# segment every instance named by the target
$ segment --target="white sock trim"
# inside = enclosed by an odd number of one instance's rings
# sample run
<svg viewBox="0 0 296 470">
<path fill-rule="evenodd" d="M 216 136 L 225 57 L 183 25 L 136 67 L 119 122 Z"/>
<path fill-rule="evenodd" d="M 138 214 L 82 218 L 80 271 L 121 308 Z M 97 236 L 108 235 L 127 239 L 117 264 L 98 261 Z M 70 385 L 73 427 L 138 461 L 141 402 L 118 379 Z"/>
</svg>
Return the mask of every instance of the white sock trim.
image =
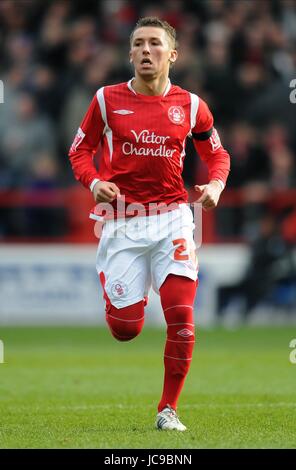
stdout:
<svg viewBox="0 0 296 470">
<path fill-rule="evenodd" d="M 145 316 L 142 316 L 141 318 L 133 320 L 124 319 L 118 318 L 110 314 L 108 314 L 108 317 L 115 319 L 119 321 L 126 322 L 136 322 L 141 320 L 145 318 Z"/>
<path fill-rule="evenodd" d="M 167 307 L 167 308 L 163 310 L 165 312 L 170 309 L 178 307 L 185 307 L 193 309 L 193 306 L 189 305 L 174 305 L 176 306 Z"/>
<path fill-rule="evenodd" d="M 176 360 L 181 360 L 188 361 L 192 360 L 192 356 L 191 358 L 178 358 L 166 355 L 164 355 L 164 357 Z"/>
</svg>

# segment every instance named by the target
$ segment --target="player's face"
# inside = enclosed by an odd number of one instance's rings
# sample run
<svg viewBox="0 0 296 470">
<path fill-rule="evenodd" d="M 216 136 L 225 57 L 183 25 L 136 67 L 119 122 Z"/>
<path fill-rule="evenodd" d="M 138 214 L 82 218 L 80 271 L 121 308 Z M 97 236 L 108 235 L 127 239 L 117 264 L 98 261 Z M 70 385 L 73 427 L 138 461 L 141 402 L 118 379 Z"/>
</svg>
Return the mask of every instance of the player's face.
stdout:
<svg viewBox="0 0 296 470">
<path fill-rule="evenodd" d="M 146 26 L 137 29 L 134 33 L 131 46 L 130 55 L 130 59 L 134 66 L 136 73 L 143 77 L 152 78 L 156 77 L 164 73 L 168 74 L 170 63 L 175 62 L 177 55 L 177 51 L 173 49 L 170 39 L 163 28 Z"/>
</svg>

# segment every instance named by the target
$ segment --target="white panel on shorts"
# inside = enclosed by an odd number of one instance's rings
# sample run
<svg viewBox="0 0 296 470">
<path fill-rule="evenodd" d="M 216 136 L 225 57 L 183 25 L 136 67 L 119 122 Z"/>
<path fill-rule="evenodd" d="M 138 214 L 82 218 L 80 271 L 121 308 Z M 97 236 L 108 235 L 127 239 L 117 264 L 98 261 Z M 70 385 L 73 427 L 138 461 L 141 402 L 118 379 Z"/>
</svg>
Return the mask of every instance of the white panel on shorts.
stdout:
<svg viewBox="0 0 296 470">
<path fill-rule="evenodd" d="M 187 277 L 193 280 L 197 280 L 197 261 L 193 258 L 193 253 L 196 258 L 196 249 L 193 237 L 193 228 L 194 230 L 193 218 L 191 210 L 184 204 L 181 209 L 181 217 L 173 224 L 170 236 L 162 239 L 159 242 L 152 251 L 151 256 L 152 285 L 155 292 L 159 294 L 159 289 L 169 274 L 174 274 Z M 187 244 L 187 250 L 181 253 L 184 255 L 189 255 L 192 251 L 192 256 L 189 256 L 189 259 L 180 261 L 175 259 L 175 254 L 177 247 L 172 241 L 177 239 L 185 239 Z"/>
<path fill-rule="evenodd" d="M 138 302 L 144 298 L 148 293 L 151 284 L 149 260 L 146 253 L 149 249 L 149 241 L 145 240 L 134 240 L 126 235 L 131 229 L 129 225 L 132 219 L 128 220 L 107 221 L 104 226 L 98 248 L 96 267 L 98 273 L 104 271 L 105 281 L 105 290 L 112 304 L 117 308 L 121 308 Z"/>
<path fill-rule="evenodd" d="M 197 270 L 195 262 L 191 259 L 183 261 L 173 259 L 176 248 L 172 241 L 179 238 L 185 238 L 189 246 L 194 250 L 193 231 L 193 221 L 191 210 L 183 203 L 178 209 L 162 214 L 115 221 L 107 221 L 104 226 L 97 254 L 97 270 L 99 274 L 103 270 L 106 279 L 105 290 L 112 304 L 118 309 L 139 302 L 148 294 L 152 282 L 153 289 L 158 293 L 161 285 L 169 273 L 185 276 L 197 280 Z"/>
</svg>

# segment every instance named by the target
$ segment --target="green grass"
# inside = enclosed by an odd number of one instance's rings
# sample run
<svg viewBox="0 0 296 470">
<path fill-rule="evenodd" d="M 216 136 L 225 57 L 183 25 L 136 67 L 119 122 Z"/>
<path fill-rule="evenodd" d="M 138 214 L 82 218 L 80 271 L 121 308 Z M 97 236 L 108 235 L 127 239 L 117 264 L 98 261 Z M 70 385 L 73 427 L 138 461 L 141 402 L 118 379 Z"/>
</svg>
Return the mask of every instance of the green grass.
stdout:
<svg viewBox="0 0 296 470">
<path fill-rule="evenodd" d="M 111 337 L 106 328 L 1 328 L 0 336 L 5 346 L 5 363 L 0 365 L 0 448 L 169 448 L 296 448 L 296 365 L 289 362 L 290 340 L 296 337 L 296 328 L 243 328 L 232 332 L 221 329 L 199 331 L 192 366 L 179 402 L 179 414 L 189 430 L 184 433 L 162 432 L 154 429 L 155 414 L 162 387 L 162 359 L 165 331 L 145 328 L 140 337 L 129 343 L 118 343 Z"/>
</svg>

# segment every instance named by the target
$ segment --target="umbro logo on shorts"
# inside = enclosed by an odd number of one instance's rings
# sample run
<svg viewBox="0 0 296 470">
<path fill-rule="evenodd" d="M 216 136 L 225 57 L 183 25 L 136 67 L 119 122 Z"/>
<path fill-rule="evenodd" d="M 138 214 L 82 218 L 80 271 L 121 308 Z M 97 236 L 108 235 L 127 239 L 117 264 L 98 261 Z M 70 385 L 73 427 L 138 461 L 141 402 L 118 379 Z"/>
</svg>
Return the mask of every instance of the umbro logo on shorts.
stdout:
<svg viewBox="0 0 296 470">
<path fill-rule="evenodd" d="M 113 113 L 119 114 L 121 115 L 125 115 L 132 114 L 135 112 L 130 110 L 124 109 L 120 109 L 118 110 L 114 110 Z"/>
<path fill-rule="evenodd" d="M 193 335 L 193 332 L 192 332 L 188 329 L 185 328 L 177 332 L 177 334 L 183 337 L 188 337 Z"/>
</svg>

